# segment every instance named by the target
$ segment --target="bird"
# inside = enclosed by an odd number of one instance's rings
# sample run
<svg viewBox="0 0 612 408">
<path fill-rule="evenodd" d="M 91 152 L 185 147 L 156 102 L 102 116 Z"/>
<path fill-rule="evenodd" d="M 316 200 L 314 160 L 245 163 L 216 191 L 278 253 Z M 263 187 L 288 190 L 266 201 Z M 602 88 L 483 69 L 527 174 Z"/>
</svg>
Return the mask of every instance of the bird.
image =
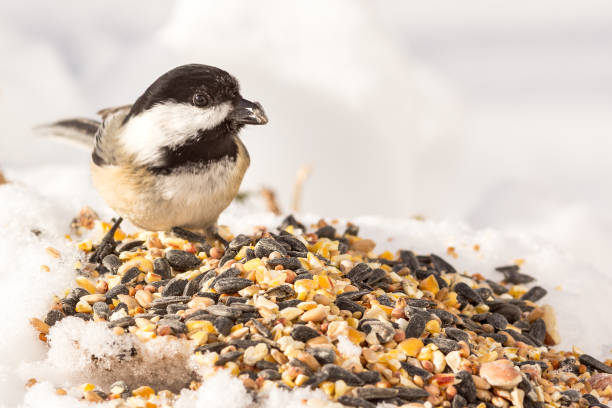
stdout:
<svg viewBox="0 0 612 408">
<path fill-rule="evenodd" d="M 250 164 L 250 156 L 239 135 L 244 125 L 265 125 L 268 119 L 261 104 L 243 98 L 236 78 L 220 68 L 201 64 L 189 64 L 174 68 L 157 78 L 133 104 L 100 110 L 101 121 L 84 118 L 68 119 L 37 127 L 38 132 L 78 143 L 91 149 L 90 171 L 94 186 L 111 209 L 137 227 L 150 231 L 183 231 L 200 233 L 209 241 L 224 241 L 218 232 L 217 219 L 236 196 L 245 173 Z"/>
</svg>

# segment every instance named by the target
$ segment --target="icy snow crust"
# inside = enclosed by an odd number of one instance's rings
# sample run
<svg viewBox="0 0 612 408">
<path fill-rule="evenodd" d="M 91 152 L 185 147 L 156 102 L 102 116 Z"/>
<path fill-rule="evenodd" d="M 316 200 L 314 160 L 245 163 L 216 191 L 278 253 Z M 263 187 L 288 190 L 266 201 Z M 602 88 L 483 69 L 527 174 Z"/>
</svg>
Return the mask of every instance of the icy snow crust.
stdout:
<svg viewBox="0 0 612 408">
<path fill-rule="evenodd" d="M 55 167 L 26 172 L 8 172 L 7 176 L 17 182 L 0 186 L 0 200 L 4 208 L 0 215 L 0 227 L 3 233 L 0 242 L 0 286 L 3 290 L 0 300 L 0 321 L 4 325 L 0 339 L 0 391 L 2 406 L 49 407 L 70 407 L 79 405 L 78 386 L 88 381 L 104 387 L 119 379 L 137 383 L 145 378 L 150 385 L 162 384 L 171 389 L 188 384 L 193 373 L 188 359 L 192 351 L 188 343 L 161 339 L 141 345 L 125 336 L 118 340 L 103 324 L 87 323 L 75 318 L 66 318 L 49 331 L 50 349 L 40 342 L 28 322 L 30 317 L 43 317 L 54 295 L 62 295 L 66 288 L 73 287 L 75 275 L 73 264 L 80 254 L 65 237 L 71 220 L 81 206 L 90 203 L 101 216 L 108 218 L 113 214 L 102 205 L 86 179 L 80 175 L 77 168 Z M 612 344 L 612 326 L 605 322 L 609 304 L 608 289 L 612 283 L 604 274 L 546 244 L 524 236 L 492 230 L 475 230 L 458 223 L 372 217 L 361 217 L 351 220 L 361 227 L 360 235 L 375 240 L 378 245 L 375 251 L 409 248 L 418 253 L 435 253 L 443 255 L 460 271 L 476 272 L 497 280 L 502 277 L 493 267 L 510 263 L 519 258 L 525 260 L 523 271 L 534 276 L 549 292 L 545 301 L 555 308 L 563 342 L 558 348 L 568 348 L 575 345 L 596 356 L 607 357 Z M 183 390 L 177 407 L 247 407 L 252 401 L 239 381 L 222 373 L 196 391 Z M 232 205 L 222 216 L 220 222 L 230 227 L 233 233 L 251 232 L 254 225 L 276 226 L 280 219 L 260 210 L 257 202 L 246 206 Z M 320 401 L 325 398 L 316 392 L 303 390 L 291 393 L 271 389 L 269 396 L 258 402 L 266 406 L 303 406 L 301 401 L 310 397 Z M 123 362 L 116 356 L 129 354 L 133 346 L 138 349 L 137 358 Z M 58 249 L 62 255 L 60 259 L 53 258 L 44 251 L 48 245 Z M 55 396 L 55 387 L 65 387 L 69 392 L 68 396 Z M 454 247 L 459 258 L 454 259 L 445 254 L 449 245 Z M 28 390 L 23 386 L 30 377 L 40 381 Z M 303 215 L 298 218 L 308 223 L 318 220 L 315 215 Z M 50 273 L 39 270 L 42 264 L 50 266 Z M 99 358 L 98 363 L 91 364 L 91 354 Z M 348 354 L 356 352 L 347 346 L 342 351 Z M 73 345 L 76 340 L 80 346 L 77 350 Z M 62 177 L 47 177 L 59 173 Z"/>
</svg>

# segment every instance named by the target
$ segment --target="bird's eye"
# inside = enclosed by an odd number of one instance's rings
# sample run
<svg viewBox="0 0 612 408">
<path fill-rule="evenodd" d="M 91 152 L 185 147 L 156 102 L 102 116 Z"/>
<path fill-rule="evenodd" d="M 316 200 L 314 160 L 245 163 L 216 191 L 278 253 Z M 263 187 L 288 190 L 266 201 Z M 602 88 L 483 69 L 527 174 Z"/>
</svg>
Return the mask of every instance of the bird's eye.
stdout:
<svg viewBox="0 0 612 408">
<path fill-rule="evenodd" d="M 193 97 L 193 103 L 194 105 L 202 107 L 208 105 L 209 101 L 207 96 L 205 94 L 201 93 L 195 93 Z"/>
</svg>

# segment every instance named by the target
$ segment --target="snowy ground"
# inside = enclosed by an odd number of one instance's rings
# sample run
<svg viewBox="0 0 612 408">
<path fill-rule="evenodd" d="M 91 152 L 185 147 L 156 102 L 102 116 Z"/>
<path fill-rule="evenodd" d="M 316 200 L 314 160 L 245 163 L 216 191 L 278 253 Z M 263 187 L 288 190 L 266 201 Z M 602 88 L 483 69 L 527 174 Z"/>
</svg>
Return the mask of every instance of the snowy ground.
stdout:
<svg viewBox="0 0 612 408">
<path fill-rule="evenodd" d="M 86 154 L 78 149 L 35 138 L 29 128 L 39 123 L 74 115 L 91 116 L 99 108 L 131 102 L 157 75 L 176 65 L 195 61 L 222 66 L 242 80 L 244 96 L 262 101 L 271 120 L 268 126 L 245 131 L 244 139 L 254 162 L 243 185 L 252 191 L 265 184 L 279 191 L 282 206 L 287 209 L 295 172 L 304 164 L 312 164 L 314 172 L 305 189 L 303 210 L 324 216 L 350 217 L 361 224 L 363 233 L 393 248 L 410 247 L 418 251 L 444 253 L 447 246 L 454 245 L 460 257 L 453 262 L 466 270 L 495 276 L 492 267 L 523 257 L 526 267 L 549 292 L 548 300 L 558 311 L 564 348 L 576 344 L 600 357 L 610 357 L 612 326 L 602 319 L 611 308 L 612 279 L 608 271 L 608 256 L 612 241 L 612 191 L 610 183 L 612 140 L 612 53 L 612 6 L 608 1 L 520 3 L 468 1 L 451 7 L 448 3 L 389 1 L 372 2 L 214 1 L 73 1 L 47 2 L 30 0 L 0 3 L 0 166 L 16 184 L 0 187 L 0 228 L 5 238 L 0 241 L 0 285 L 4 289 L 0 317 L 8 334 L 0 339 L 0 401 L 11 407 L 24 401 L 23 384 L 37 369 L 29 363 L 45 359 L 45 350 L 27 324 L 28 317 L 42 315 L 54 293 L 59 293 L 72 282 L 71 260 L 76 255 L 64 241 L 68 223 L 82 205 L 92 205 L 103 217 L 112 215 L 89 185 Z M 243 228 L 249 223 L 275 222 L 255 209 L 234 208 L 222 221 Z M 50 394 L 44 385 L 31 390 L 26 400 L 31 407 Z M 49 244 L 62 250 L 63 259 L 54 263 L 43 250 Z M 414 214 L 425 215 L 426 223 L 408 220 Z M 48 263 L 53 273 L 41 274 L 39 265 Z M 374 214 L 391 218 L 355 218 L 362 214 Z M 28 229 L 37 227 L 44 232 L 37 238 Z M 470 249 L 477 242 L 481 252 Z M 67 379 L 53 378 L 56 385 Z"/>
</svg>

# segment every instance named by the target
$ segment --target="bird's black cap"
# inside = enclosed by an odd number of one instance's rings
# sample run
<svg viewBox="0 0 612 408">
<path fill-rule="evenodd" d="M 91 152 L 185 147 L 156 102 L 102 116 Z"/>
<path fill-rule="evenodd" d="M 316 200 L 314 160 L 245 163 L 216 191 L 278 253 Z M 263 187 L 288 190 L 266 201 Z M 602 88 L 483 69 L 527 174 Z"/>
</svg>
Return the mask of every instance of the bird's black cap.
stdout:
<svg viewBox="0 0 612 408">
<path fill-rule="evenodd" d="M 240 100 L 239 84 L 237 80 L 227 72 L 216 67 L 199 64 L 189 64 L 174 68 L 161 76 L 139 97 L 124 120 L 124 123 L 134 116 L 149 109 L 157 104 L 168 102 L 183 103 L 192 103 L 194 94 L 199 93 L 205 96 L 209 105 L 216 105 L 228 101 Z"/>
</svg>

